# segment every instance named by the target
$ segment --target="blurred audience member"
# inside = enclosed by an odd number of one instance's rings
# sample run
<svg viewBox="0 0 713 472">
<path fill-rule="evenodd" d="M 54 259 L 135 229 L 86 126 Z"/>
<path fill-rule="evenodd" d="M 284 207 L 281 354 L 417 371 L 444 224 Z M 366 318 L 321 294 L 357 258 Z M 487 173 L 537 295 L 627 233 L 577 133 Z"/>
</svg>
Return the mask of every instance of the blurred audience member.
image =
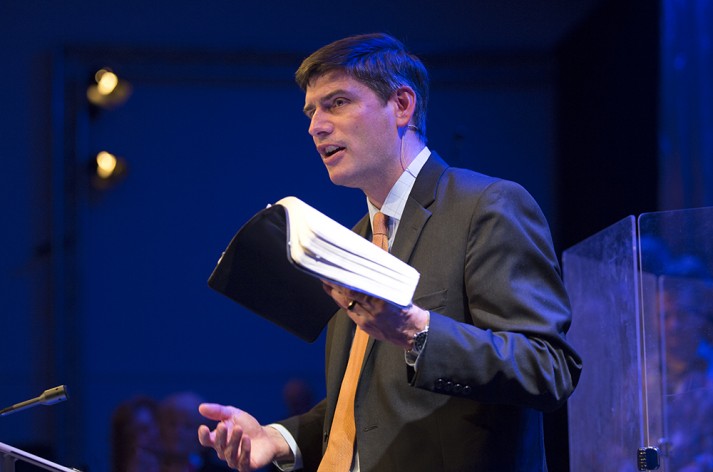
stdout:
<svg viewBox="0 0 713 472">
<path fill-rule="evenodd" d="M 158 424 L 158 405 L 154 400 L 145 396 L 137 396 L 120 404 L 115 410 L 112 419 L 111 441 L 112 453 L 112 472 L 160 472 L 160 438 Z"/>
<path fill-rule="evenodd" d="M 168 396 L 159 403 L 159 420 L 161 440 L 164 453 L 160 472 L 207 472 L 228 470 L 224 466 L 210 463 L 209 458 L 209 451 L 202 447 L 198 440 L 196 432 L 203 420 L 198 411 L 198 407 L 204 400 L 194 392 L 180 392 Z"/>
</svg>

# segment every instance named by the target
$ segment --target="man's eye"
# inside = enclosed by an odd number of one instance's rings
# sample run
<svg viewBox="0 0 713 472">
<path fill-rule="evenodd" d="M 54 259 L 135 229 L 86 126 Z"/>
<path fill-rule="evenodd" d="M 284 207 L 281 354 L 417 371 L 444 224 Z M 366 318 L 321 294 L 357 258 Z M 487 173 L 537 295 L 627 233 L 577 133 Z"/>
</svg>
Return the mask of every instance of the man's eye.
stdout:
<svg viewBox="0 0 713 472">
<path fill-rule="evenodd" d="M 344 98 L 336 98 L 332 103 L 332 108 L 337 108 L 346 105 L 348 102 L 348 100 Z"/>
</svg>

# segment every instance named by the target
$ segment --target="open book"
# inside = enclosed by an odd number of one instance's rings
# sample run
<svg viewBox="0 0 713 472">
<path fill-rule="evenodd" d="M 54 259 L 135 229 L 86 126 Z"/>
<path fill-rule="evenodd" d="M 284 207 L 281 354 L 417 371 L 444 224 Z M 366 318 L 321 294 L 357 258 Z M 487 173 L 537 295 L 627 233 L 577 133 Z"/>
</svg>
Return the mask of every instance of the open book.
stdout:
<svg viewBox="0 0 713 472">
<path fill-rule="evenodd" d="M 384 299 L 398 306 L 404 307 L 410 304 L 420 276 L 415 269 L 295 197 L 286 197 L 256 214 L 238 231 L 221 257 L 208 282 L 209 286 L 307 341 L 314 341 L 337 309 L 336 303 L 323 291 L 321 279 L 328 280 L 361 292 Z"/>
</svg>

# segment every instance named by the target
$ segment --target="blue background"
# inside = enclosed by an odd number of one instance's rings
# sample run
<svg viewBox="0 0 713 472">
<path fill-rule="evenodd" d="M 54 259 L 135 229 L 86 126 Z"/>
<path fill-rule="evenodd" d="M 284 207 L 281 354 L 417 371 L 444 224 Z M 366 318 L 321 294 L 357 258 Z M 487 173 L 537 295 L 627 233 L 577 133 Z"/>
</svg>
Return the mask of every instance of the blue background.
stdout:
<svg viewBox="0 0 713 472">
<path fill-rule="evenodd" d="M 1 0 L 0 5 L 0 216 L 0 294 L 0 407 L 19 402 L 57 384 L 70 385 L 71 400 L 50 408 L 40 407 L 0 419 L 0 442 L 46 450 L 54 460 L 89 471 L 108 470 L 109 416 L 118 403 L 138 393 L 160 398 L 176 391 L 191 390 L 212 401 L 238 405 L 267 422 L 285 415 L 282 387 L 292 378 L 304 379 L 319 398 L 323 390 L 323 340 L 309 346 L 213 292 L 205 285 L 209 274 L 235 231 L 256 211 L 286 195 L 296 195 L 348 226 L 366 211 L 362 193 L 332 186 L 308 136 L 302 94 L 291 78 L 300 61 L 320 45 L 350 34 L 377 31 L 393 33 L 424 59 L 433 79 L 428 121 L 429 145 L 451 164 L 518 181 L 537 198 L 552 226 L 557 253 L 628 214 L 657 210 L 659 190 L 658 130 L 660 13 L 657 1 L 497 2 L 348 2 L 136 1 L 110 2 Z M 84 93 L 96 69 L 109 66 L 133 86 L 128 102 L 112 110 L 93 109 Z M 85 169 L 93 154 L 104 148 L 126 159 L 129 174 L 114 187 L 101 191 L 92 189 Z M 551 470 L 566 470 L 566 426 L 561 413 L 548 417 Z"/>
</svg>

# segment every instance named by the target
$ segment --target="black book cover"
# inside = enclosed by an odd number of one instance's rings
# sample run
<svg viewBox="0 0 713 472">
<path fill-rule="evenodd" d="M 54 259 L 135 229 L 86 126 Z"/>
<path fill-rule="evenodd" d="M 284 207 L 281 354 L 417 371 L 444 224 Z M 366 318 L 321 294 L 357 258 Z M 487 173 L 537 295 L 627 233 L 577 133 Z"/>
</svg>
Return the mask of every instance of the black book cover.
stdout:
<svg viewBox="0 0 713 472">
<path fill-rule="evenodd" d="M 321 280 L 292 264 L 289 254 L 286 208 L 281 205 L 272 205 L 253 216 L 234 236 L 208 280 L 208 285 L 248 309 L 308 342 L 313 342 L 320 334 L 324 327 L 338 309 L 337 304 L 323 291 Z"/>
</svg>

